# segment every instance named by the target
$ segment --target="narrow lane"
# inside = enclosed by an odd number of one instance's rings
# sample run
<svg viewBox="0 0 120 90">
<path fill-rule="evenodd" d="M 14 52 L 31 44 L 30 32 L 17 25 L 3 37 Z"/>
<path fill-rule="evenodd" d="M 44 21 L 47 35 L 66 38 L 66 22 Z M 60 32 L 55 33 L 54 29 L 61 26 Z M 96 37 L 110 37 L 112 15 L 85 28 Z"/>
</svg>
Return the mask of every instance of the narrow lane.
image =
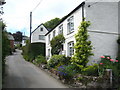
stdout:
<svg viewBox="0 0 120 90">
<path fill-rule="evenodd" d="M 4 83 L 3 88 L 66 88 L 68 87 L 64 85 L 60 82 L 49 75 L 48 75 L 43 71 L 39 69 L 39 68 L 32 64 L 24 60 L 21 54 L 21 51 L 20 50 L 16 50 L 18 51 L 13 54 L 15 55 L 8 56 L 6 59 L 6 72 L 5 85 Z"/>
</svg>

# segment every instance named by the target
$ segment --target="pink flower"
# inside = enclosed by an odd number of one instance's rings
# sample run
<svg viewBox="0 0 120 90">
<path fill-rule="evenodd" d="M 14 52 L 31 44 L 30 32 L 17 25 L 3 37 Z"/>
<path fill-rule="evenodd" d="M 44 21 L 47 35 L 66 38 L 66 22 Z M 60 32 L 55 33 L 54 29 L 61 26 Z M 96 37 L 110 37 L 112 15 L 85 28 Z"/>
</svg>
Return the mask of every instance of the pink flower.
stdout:
<svg viewBox="0 0 120 90">
<path fill-rule="evenodd" d="M 107 59 L 110 59 L 110 57 L 107 57 Z"/>
<path fill-rule="evenodd" d="M 115 60 L 111 59 L 109 60 L 113 62 Z"/>
<path fill-rule="evenodd" d="M 100 63 L 101 66 L 103 63 Z"/>
<path fill-rule="evenodd" d="M 115 61 L 118 62 L 118 60 Z"/>
<path fill-rule="evenodd" d="M 101 58 L 106 58 L 103 56 L 101 56 Z"/>
</svg>

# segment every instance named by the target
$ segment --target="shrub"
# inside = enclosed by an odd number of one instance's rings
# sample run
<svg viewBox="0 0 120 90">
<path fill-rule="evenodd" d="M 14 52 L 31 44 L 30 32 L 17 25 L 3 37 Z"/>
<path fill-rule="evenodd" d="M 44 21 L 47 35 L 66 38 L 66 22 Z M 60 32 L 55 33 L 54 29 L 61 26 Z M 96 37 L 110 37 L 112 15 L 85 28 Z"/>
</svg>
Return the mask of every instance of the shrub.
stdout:
<svg viewBox="0 0 120 90">
<path fill-rule="evenodd" d="M 99 64 L 99 74 L 101 74 L 101 76 L 105 74 L 104 73 L 105 69 L 112 69 L 112 75 L 113 79 L 112 77 L 113 83 L 113 87 L 118 87 L 119 86 L 118 84 L 120 81 L 119 77 L 120 79 L 120 74 L 119 65 L 120 63 L 118 59 L 114 60 L 116 59 L 111 59 L 111 57 L 109 56 L 101 56 L 101 60 Z M 117 84 L 116 85 L 116 83 L 117 83 Z"/>
<path fill-rule="evenodd" d="M 28 41 L 26 45 L 27 46 L 22 47 L 23 53 L 22 53 L 24 58 L 25 57 L 26 57 L 25 60 L 30 61 L 34 60 L 38 55 L 42 55 L 45 56 L 45 44 L 43 43 L 31 43 Z"/>
<path fill-rule="evenodd" d="M 95 65 L 87 66 L 81 70 L 81 71 L 83 75 L 94 76 L 98 76 L 98 64 L 93 64 Z"/>
<path fill-rule="evenodd" d="M 62 78 L 67 79 L 72 79 L 73 77 L 76 73 L 74 65 L 61 65 L 63 66 L 59 66 L 57 70 L 59 71 L 57 72 L 61 75 L 59 76 L 62 76 Z"/>
<path fill-rule="evenodd" d="M 99 64 L 99 74 L 102 74 L 103 76 L 105 69 L 112 69 L 113 75 L 114 77 L 118 77 L 118 72 L 119 74 L 118 69 L 118 64 L 119 66 L 118 62 L 120 61 L 112 59 L 111 58 L 110 56 L 101 56 L 101 60 Z"/>
<path fill-rule="evenodd" d="M 36 63 L 39 64 L 46 64 L 47 62 L 45 59 L 45 57 L 41 55 L 37 56 L 37 58 L 35 60 Z"/>
<path fill-rule="evenodd" d="M 69 64 L 70 62 L 70 58 L 69 57 L 65 57 L 65 55 L 53 55 L 49 61 L 48 60 L 48 65 L 53 68 L 66 64 Z"/>
<path fill-rule="evenodd" d="M 50 41 L 51 49 L 51 53 L 52 55 L 59 54 L 62 48 L 63 44 L 65 41 L 65 39 L 63 35 L 61 34 L 60 34 L 56 36 Z"/>
<path fill-rule="evenodd" d="M 89 37 L 87 28 L 90 26 L 90 22 L 88 21 L 82 21 L 80 27 L 79 25 L 78 33 L 75 35 L 76 43 L 74 47 L 75 49 L 75 53 L 71 60 L 72 64 L 75 64 L 79 69 L 80 70 L 86 66 L 89 60 L 89 56 L 92 56 L 93 55 L 92 51 L 92 47 L 91 42 L 89 39 L 88 41 Z"/>
</svg>

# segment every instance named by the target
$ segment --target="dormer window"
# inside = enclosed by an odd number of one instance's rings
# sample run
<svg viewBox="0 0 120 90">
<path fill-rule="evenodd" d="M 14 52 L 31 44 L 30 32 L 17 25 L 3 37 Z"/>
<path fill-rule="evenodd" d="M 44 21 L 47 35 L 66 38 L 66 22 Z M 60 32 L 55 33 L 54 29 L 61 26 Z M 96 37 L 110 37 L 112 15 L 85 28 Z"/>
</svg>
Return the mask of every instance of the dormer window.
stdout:
<svg viewBox="0 0 120 90">
<path fill-rule="evenodd" d="M 43 31 L 43 28 L 41 26 L 40 31 Z"/>
</svg>

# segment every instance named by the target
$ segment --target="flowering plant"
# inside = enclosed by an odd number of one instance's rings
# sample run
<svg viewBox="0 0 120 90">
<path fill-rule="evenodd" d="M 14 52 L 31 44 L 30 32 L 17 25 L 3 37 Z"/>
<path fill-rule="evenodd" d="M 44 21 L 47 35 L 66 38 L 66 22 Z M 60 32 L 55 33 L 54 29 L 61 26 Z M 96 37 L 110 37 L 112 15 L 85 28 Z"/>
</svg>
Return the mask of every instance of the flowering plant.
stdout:
<svg viewBox="0 0 120 90">
<path fill-rule="evenodd" d="M 112 69 L 113 71 L 114 76 L 116 73 L 117 75 L 117 69 L 119 60 L 118 62 L 117 58 L 116 60 L 111 58 L 110 56 L 100 56 L 101 60 L 99 63 L 99 75 L 103 75 L 106 68 L 107 69 Z"/>
<path fill-rule="evenodd" d="M 59 66 L 57 70 L 58 70 L 59 75 L 63 77 L 61 78 L 67 79 L 71 79 L 76 73 L 75 69 L 74 71 L 74 66 L 73 65 L 69 65 L 65 66 L 67 65 L 61 65 L 63 66 Z"/>
</svg>

